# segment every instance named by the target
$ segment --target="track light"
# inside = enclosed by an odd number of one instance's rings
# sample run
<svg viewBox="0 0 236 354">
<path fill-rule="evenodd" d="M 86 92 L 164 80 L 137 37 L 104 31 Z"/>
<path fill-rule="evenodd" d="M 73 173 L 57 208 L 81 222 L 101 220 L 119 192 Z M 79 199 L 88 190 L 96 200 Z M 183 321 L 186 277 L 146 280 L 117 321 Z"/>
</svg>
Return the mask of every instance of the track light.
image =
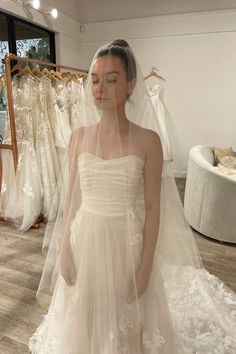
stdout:
<svg viewBox="0 0 236 354">
<path fill-rule="evenodd" d="M 40 0 L 27 0 L 23 2 L 25 6 L 29 6 L 37 10 L 40 8 Z"/>
<path fill-rule="evenodd" d="M 55 20 L 58 16 L 58 10 L 55 8 L 51 10 L 51 15 Z"/>
<path fill-rule="evenodd" d="M 58 10 L 55 8 L 49 11 L 44 11 L 43 14 L 45 15 L 49 15 L 55 19 L 58 17 Z"/>
</svg>

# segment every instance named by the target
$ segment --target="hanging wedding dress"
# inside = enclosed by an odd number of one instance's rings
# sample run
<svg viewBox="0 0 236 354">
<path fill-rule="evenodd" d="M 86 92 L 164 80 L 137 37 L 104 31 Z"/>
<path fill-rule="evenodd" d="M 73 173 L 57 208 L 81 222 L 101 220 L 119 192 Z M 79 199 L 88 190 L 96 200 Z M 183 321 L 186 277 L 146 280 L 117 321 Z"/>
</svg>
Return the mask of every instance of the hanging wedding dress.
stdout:
<svg viewBox="0 0 236 354">
<path fill-rule="evenodd" d="M 61 169 L 63 169 L 64 161 L 66 156 L 66 152 L 68 147 L 71 134 L 71 129 L 69 113 L 68 106 L 68 102 L 70 97 L 68 88 L 62 80 L 61 82 L 56 82 L 49 88 L 50 98 L 49 104 L 50 106 L 50 113 L 51 119 L 54 123 L 52 128 L 53 130 L 54 141 L 58 158 L 59 164 Z"/>
<path fill-rule="evenodd" d="M 158 118 L 159 118 L 160 130 L 161 131 L 162 143 L 164 159 L 172 161 L 173 157 L 171 147 L 168 130 L 166 119 L 166 111 L 163 102 L 164 80 L 160 79 L 158 79 L 158 83 L 156 83 L 151 87 L 149 89 L 152 102 Z"/>
<path fill-rule="evenodd" d="M 146 221 L 149 211 L 145 203 L 145 181 L 152 176 L 146 166 L 148 162 L 139 153 L 138 149 L 142 143 L 141 134 L 147 134 L 151 140 L 155 131 L 161 134 L 158 119 L 151 103 L 147 88 L 143 83 L 142 74 L 136 63 L 132 50 L 122 43 L 102 47 L 96 54 L 91 67 L 86 88 L 84 112 L 89 123 L 72 134 L 68 151 L 68 169 L 65 168 L 64 183 L 61 192 L 60 206 L 56 223 L 49 223 L 45 237 L 51 241 L 37 295 L 39 302 L 43 305 L 50 303 L 48 312 L 29 342 L 29 348 L 32 354 L 195 354 L 232 354 L 236 352 L 236 295 L 203 268 L 191 231 L 185 222 L 182 207 L 174 181 L 170 162 L 164 161 L 161 182 L 160 219 L 157 245 L 154 254 L 152 270 L 147 289 L 142 296 L 138 296 L 137 280 L 136 275 L 142 259 Z M 128 141 L 128 149 L 124 148 L 123 130 L 117 129 L 110 142 L 112 153 L 107 150 L 107 158 L 103 156 L 110 120 L 104 131 L 102 115 L 111 102 L 118 101 L 120 94 L 115 87 L 112 97 L 110 86 L 115 84 L 114 73 L 119 78 L 119 73 L 113 65 L 114 57 L 122 62 L 128 77 L 128 87 L 135 86 L 126 103 L 126 114 L 129 120 Z M 61 274 L 65 266 L 75 270 L 75 282 L 70 286 Z M 99 77 L 105 86 L 100 97 L 95 97 L 93 91 Z M 112 127 L 119 126 L 118 115 L 114 107 Z M 135 298 L 128 302 L 131 287 Z M 98 59 L 105 57 L 106 61 L 98 66 Z M 102 100 L 104 109 L 100 110 L 97 102 Z M 156 215 L 156 223 L 160 216 Z"/>
<path fill-rule="evenodd" d="M 29 76 L 12 79 L 16 132 L 18 151 L 18 162 L 17 173 L 15 174 L 12 154 L 11 150 L 1 150 L 2 167 L 3 171 L 0 206 L 0 215 L 13 221 L 19 230 L 24 231 L 31 227 L 41 214 L 48 221 L 49 215 L 53 219 L 57 213 L 59 198 L 56 188 L 61 168 L 63 168 L 72 129 L 71 120 L 73 127 L 80 125 L 78 120 L 81 100 L 83 93 L 82 84 L 62 81 L 52 81 L 55 79 L 44 76 L 37 80 Z M 11 136 L 10 123 L 8 118 L 4 136 L 4 143 L 11 144 Z M 54 211 L 50 213 L 52 202 Z"/>
<path fill-rule="evenodd" d="M 83 111 L 82 107 L 83 107 L 84 92 L 84 88 L 82 78 L 78 83 L 72 80 L 70 81 L 69 86 L 69 102 L 70 118 L 70 122 L 72 130 L 74 130 L 80 126 L 82 126 L 85 122 L 81 121 L 83 120 Z"/>
<path fill-rule="evenodd" d="M 39 82 L 35 82 L 35 89 L 39 94 L 39 98 L 34 107 L 34 134 L 35 132 L 34 141 L 36 154 L 41 176 L 43 190 L 42 213 L 46 220 L 48 220 L 49 216 L 54 219 L 57 212 L 58 202 L 55 201 L 58 199 L 57 188 L 56 190 L 57 182 L 59 177 L 60 169 L 51 126 L 48 108 L 48 93 L 51 86 L 51 82 L 46 77 L 42 77 Z M 54 211 L 51 210 L 53 200 Z"/>
<path fill-rule="evenodd" d="M 42 199 L 42 187 L 40 175 L 40 170 L 35 152 L 34 137 L 34 123 L 35 113 L 33 109 L 38 101 L 38 95 L 35 89 L 35 81 L 30 77 L 25 77 L 19 81 L 13 78 L 13 88 L 15 119 L 17 144 L 18 150 L 18 162 L 16 175 L 14 169 L 12 151 L 6 150 L 1 150 L 2 167 L 3 173 L 1 195 L 1 215 L 13 221 L 21 231 L 26 230 L 34 224 L 40 214 Z M 10 124 L 8 116 L 7 123 L 4 135 L 4 143 L 11 144 Z"/>
</svg>

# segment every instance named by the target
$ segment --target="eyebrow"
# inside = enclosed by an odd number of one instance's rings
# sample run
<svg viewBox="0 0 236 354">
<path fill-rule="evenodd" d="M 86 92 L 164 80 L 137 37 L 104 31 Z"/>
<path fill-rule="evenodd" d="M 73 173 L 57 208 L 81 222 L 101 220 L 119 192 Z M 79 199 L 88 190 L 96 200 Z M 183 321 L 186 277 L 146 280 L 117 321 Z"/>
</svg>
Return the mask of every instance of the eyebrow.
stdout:
<svg viewBox="0 0 236 354">
<path fill-rule="evenodd" d="M 119 72 L 115 71 L 110 71 L 112 72 L 107 72 L 106 75 L 113 74 L 119 74 Z M 91 73 L 91 76 L 97 76 L 97 74 L 93 73 Z"/>
</svg>

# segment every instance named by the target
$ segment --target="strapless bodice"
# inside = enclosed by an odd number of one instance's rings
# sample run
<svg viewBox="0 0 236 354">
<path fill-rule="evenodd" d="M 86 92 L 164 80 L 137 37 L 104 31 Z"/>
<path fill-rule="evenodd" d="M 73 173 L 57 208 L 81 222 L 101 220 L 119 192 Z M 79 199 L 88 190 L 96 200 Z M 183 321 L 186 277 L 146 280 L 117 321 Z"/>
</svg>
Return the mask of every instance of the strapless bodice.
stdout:
<svg viewBox="0 0 236 354">
<path fill-rule="evenodd" d="M 145 161 L 136 155 L 129 155 L 119 158 L 105 160 L 88 152 L 82 152 L 79 156 L 78 161 L 80 181 L 81 195 L 82 197 L 81 206 L 85 209 L 96 214 L 111 216 L 124 215 L 135 203 L 137 197 L 143 185 L 143 172 Z"/>
</svg>

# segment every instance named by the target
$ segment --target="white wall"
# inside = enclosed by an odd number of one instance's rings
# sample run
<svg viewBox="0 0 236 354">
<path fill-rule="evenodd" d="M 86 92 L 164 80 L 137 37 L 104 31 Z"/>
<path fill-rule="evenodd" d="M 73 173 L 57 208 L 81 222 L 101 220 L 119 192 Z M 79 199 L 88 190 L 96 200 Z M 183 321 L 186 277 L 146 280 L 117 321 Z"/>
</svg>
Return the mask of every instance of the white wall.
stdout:
<svg viewBox="0 0 236 354">
<path fill-rule="evenodd" d="M 174 167 L 176 176 L 182 176 L 186 174 L 189 148 L 196 144 L 206 144 L 220 146 L 232 146 L 236 151 L 236 12 L 225 11 L 165 16 L 150 18 L 91 24 L 87 24 L 85 32 L 81 35 L 81 65 L 85 67 L 91 60 L 95 52 L 100 45 L 116 38 L 122 38 L 127 39 L 137 55 L 144 73 L 148 73 L 152 67 L 156 66 L 167 80 L 165 90 L 164 99 L 170 113 L 170 132 L 175 162 Z"/>
<path fill-rule="evenodd" d="M 60 11 L 57 19 L 50 19 L 41 13 L 33 9 L 26 10 L 21 6 L 11 1 L 7 0 L 0 0 L 0 10 L 4 11 L 28 21 L 36 24 L 51 30 L 55 32 L 56 34 L 55 38 L 56 42 L 56 57 L 57 63 L 65 65 L 78 67 L 80 60 L 79 56 L 80 42 L 80 23 L 61 12 Z"/>
</svg>

